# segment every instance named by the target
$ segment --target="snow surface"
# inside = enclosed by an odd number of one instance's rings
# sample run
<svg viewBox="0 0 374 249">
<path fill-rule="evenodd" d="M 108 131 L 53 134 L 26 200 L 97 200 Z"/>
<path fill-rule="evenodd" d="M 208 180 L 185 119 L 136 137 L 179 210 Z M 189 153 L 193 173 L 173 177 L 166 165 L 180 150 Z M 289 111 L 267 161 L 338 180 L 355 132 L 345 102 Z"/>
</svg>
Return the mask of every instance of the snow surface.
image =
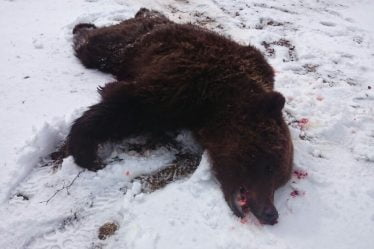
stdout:
<svg viewBox="0 0 374 249">
<path fill-rule="evenodd" d="M 289 248 L 374 249 L 374 47 L 374 2 L 367 0 L 350 1 L 318 0 L 255 0 L 70 0 L 58 1 L 36 0 L 2 0 L 0 4 L 0 85 L 0 171 L 0 248 L 202 248 L 236 249 L 247 248 Z M 175 182 L 151 194 L 140 193 L 139 183 L 130 184 L 133 177 L 162 167 L 173 159 L 173 153 L 162 148 L 143 156 L 129 153 L 121 155 L 123 161 L 113 163 L 97 173 L 85 171 L 75 165 L 71 157 L 65 159 L 61 168 L 41 167 L 42 158 L 51 153 L 66 135 L 73 120 L 98 99 L 96 87 L 110 81 L 112 77 L 93 70 L 85 69 L 73 55 L 71 29 L 78 22 L 92 22 L 98 25 L 109 25 L 131 17 L 141 7 L 155 8 L 177 22 L 190 22 L 199 24 L 231 37 L 244 44 L 251 43 L 263 51 L 277 72 L 276 89 L 287 97 L 285 116 L 289 122 L 295 147 L 295 174 L 290 182 L 276 193 L 275 202 L 280 214 L 279 224 L 272 226 L 262 226 L 252 217 L 247 221 L 239 221 L 227 207 L 218 185 L 211 174 L 208 157 L 205 153 L 201 164 L 191 178 Z M 98 228 L 107 222 L 116 222 L 120 229 L 106 240 L 98 240 Z"/>
</svg>

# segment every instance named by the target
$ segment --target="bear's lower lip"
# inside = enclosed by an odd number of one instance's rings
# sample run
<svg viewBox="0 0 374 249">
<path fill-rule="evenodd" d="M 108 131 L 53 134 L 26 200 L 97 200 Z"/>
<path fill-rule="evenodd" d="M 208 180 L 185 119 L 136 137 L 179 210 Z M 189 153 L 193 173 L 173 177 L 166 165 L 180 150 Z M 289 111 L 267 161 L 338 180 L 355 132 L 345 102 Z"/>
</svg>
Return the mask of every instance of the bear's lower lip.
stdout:
<svg viewBox="0 0 374 249">
<path fill-rule="evenodd" d="M 269 221 L 264 221 L 259 219 L 259 222 L 260 220 L 261 224 L 266 225 L 274 225 L 278 223 L 278 221 L 277 220 Z"/>
</svg>

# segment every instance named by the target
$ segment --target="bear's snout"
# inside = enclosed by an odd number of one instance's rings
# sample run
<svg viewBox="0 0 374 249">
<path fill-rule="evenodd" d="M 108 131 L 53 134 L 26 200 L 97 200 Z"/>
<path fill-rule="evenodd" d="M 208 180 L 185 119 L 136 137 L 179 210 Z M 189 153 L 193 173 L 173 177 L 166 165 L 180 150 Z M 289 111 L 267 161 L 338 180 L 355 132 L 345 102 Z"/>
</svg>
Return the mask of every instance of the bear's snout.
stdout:
<svg viewBox="0 0 374 249">
<path fill-rule="evenodd" d="M 260 198 L 264 196 L 256 196 L 253 191 L 249 191 L 242 187 L 233 195 L 232 201 L 228 203 L 234 213 L 239 217 L 243 218 L 248 212 L 252 212 L 256 217 L 262 224 L 274 225 L 278 222 L 279 214 L 272 201 L 273 197 L 269 198 Z"/>
<path fill-rule="evenodd" d="M 279 215 L 278 212 L 275 207 L 271 204 L 268 204 L 259 215 L 258 218 L 262 224 L 266 224 L 273 225 L 277 223 Z"/>
</svg>

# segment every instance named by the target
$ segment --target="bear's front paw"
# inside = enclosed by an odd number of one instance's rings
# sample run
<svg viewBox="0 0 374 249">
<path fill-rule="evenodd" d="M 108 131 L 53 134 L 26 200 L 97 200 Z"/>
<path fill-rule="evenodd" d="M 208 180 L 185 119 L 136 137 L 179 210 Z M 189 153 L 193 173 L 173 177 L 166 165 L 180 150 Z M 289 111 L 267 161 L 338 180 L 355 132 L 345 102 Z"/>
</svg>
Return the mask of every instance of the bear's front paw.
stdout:
<svg viewBox="0 0 374 249">
<path fill-rule="evenodd" d="M 91 171 L 97 171 L 104 168 L 105 166 L 105 165 L 102 161 L 101 159 L 97 158 L 91 163 L 90 163 L 89 167 L 83 167 L 86 168 Z"/>
<path fill-rule="evenodd" d="M 100 159 L 96 157 L 96 153 L 92 154 L 86 154 L 82 151 L 78 152 L 80 153 L 75 154 L 73 153 L 72 155 L 76 164 L 81 167 L 84 168 L 85 168 L 91 171 L 96 171 L 101 169 L 104 168 L 104 164 L 101 159 Z"/>
<path fill-rule="evenodd" d="M 95 153 L 91 153 L 83 150 L 80 150 L 79 153 L 73 154 L 72 155 L 76 164 L 81 167 L 92 171 L 96 171 L 103 168 L 105 166 L 104 165 L 100 159 L 96 157 L 96 150 Z"/>
<path fill-rule="evenodd" d="M 81 136 L 69 136 L 68 142 L 67 144 L 67 148 L 69 155 L 72 155 L 76 164 L 81 167 L 92 171 L 96 171 L 103 168 L 105 166 L 102 162 L 97 156 L 97 149 L 98 145 L 96 142 L 89 139 L 82 138 Z"/>
</svg>

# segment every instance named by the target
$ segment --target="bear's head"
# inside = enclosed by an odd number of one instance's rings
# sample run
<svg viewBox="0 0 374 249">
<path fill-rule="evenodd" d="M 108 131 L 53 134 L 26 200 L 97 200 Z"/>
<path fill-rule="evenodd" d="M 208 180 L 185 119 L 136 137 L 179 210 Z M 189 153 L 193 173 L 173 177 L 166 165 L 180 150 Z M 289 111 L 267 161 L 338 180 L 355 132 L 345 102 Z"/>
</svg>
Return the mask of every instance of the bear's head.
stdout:
<svg viewBox="0 0 374 249">
<path fill-rule="evenodd" d="M 288 128 L 282 117 L 282 109 L 285 103 L 285 99 L 280 93 L 274 92 L 270 92 L 254 96 L 244 110 L 240 110 L 234 111 L 234 115 L 218 124 L 220 134 L 209 134 L 217 138 L 211 141 L 207 145 L 213 165 L 213 170 L 217 178 L 221 185 L 226 201 L 235 214 L 240 217 L 244 217 L 246 213 L 251 211 L 258 219 L 263 224 L 273 224 L 277 223 L 278 213 L 273 203 L 274 195 L 275 190 L 285 183 L 290 179 L 292 168 L 293 147 Z"/>
</svg>

